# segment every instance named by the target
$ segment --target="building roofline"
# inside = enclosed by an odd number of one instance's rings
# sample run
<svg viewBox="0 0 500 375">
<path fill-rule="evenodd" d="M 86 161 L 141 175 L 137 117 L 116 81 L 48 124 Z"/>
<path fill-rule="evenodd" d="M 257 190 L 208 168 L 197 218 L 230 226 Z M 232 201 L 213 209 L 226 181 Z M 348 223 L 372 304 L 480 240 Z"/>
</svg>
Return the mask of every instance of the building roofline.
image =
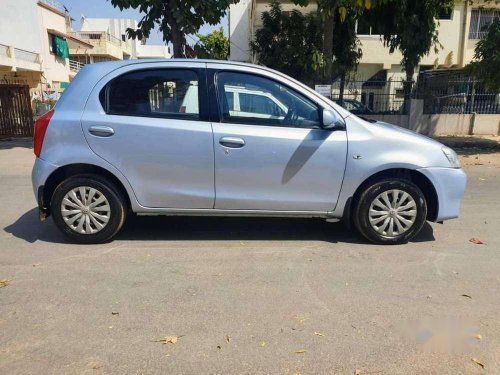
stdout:
<svg viewBox="0 0 500 375">
<path fill-rule="evenodd" d="M 78 44 L 88 48 L 92 48 L 94 47 L 93 45 L 82 40 L 69 34 L 53 29 L 47 29 L 47 32 L 58 36 L 66 38 Z"/>
</svg>

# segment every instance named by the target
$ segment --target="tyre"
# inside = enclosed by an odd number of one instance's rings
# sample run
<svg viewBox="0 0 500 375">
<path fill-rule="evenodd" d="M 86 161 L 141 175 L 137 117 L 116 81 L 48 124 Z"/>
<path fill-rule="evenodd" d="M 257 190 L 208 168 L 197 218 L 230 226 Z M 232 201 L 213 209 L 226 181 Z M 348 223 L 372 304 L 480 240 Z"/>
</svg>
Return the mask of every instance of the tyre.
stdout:
<svg viewBox="0 0 500 375">
<path fill-rule="evenodd" d="M 393 245 L 406 243 L 420 232 L 426 220 L 427 212 L 427 206 L 424 194 L 415 184 L 408 180 L 393 178 L 377 182 L 365 189 L 361 194 L 354 207 L 353 218 L 355 226 L 360 233 L 371 242 L 378 244 L 388 244 Z"/>
<path fill-rule="evenodd" d="M 73 242 L 85 244 L 102 243 L 110 240 L 117 234 L 123 225 L 126 215 L 125 199 L 116 187 L 109 181 L 102 177 L 94 175 L 78 175 L 69 178 L 60 183 L 54 191 L 51 201 L 51 211 L 55 224 Z"/>
</svg>

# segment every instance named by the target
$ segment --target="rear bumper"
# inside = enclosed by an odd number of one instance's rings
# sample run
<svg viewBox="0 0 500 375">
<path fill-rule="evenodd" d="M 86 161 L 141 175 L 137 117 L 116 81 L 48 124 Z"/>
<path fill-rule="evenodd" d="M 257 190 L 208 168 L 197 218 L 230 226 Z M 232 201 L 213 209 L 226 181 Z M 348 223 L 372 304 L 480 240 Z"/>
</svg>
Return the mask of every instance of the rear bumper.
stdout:
<svg viewBox="0 0 500 375">
<path fill-rule="evenodd" d="M 40 219 L 44 219 L 49 213 L 49 202 L 45 201 L 44 187 L 48 177 L 59 167 L 44 160 L 40 158 L 36 158 L 35 163 L 32 170 L 32 184 L 35 197 L 37 201 L 40 212 Z"/>
<path fill-rule="evenodd" d="M 437 222 L 459 217 L 460 211 L 460 204 L 466 189 L 467 179 L 465 172 L 461 169 L 434 167 L 436 168 L 424 168 L 417 170 L 426 176 L 433 184 L 438 197 L 438 205 Z"/>
</svg>

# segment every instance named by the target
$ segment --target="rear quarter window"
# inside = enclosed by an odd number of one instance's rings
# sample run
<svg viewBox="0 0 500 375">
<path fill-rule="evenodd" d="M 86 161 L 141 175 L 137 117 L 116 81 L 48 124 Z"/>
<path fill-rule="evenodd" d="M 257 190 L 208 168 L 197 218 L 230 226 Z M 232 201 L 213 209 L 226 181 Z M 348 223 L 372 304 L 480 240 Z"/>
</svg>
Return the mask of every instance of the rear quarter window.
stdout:
<svg viewBox="0 0 500 375">
<path fill-rule="evenodd" d="M 154 70 L 144 70 L 129 72 L 111 80 L 99 93 L 99 99 L 106 113 L 110 115 L 188 119 L 199 119 L 199 92 L 198 88 L 199 78 L 196 71 L 184 69 L 156 69 Z"/>
</svg>

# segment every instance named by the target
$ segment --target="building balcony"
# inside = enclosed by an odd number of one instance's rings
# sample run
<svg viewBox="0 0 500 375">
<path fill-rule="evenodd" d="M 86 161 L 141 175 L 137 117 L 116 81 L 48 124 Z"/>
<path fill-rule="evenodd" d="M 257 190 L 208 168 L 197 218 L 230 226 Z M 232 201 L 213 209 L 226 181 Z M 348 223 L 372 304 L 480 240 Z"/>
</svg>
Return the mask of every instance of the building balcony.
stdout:
<svg viewBox="0 0 500 375">
<path fill-rule="evenodd" d="M 40 63 L 41 61 L 39 53 L 28 51 L 10 46 L 0 44 L 0 67 L 4 68 L 0 70 L 21 71 L 35 71 L 39 72 L 41 69 Z"/>
<path fill-rule="evenodd" d="M 86 31 L 84 32 L 72 32 L 71 35 L 92 45 L 93 47 L 91 51 L 80 48 L 74 48 L 70 43 L 70 55 L 85 55 L 102 56 L 117 60 L 123 59 L 125 55 L 131 55 L 131 48 L 127 43 L 113 36 L 106 32 L 99 32 L 101 31 L 91 32 Z"/>
<path fill-rule="evenodd" d="M 79 72 L 79 70 L 85 66 L 85 64 L 75 60 L 71 60 L 70 58 L 69 63 L 70 72 L 75 74 Z"/>
</svg>

